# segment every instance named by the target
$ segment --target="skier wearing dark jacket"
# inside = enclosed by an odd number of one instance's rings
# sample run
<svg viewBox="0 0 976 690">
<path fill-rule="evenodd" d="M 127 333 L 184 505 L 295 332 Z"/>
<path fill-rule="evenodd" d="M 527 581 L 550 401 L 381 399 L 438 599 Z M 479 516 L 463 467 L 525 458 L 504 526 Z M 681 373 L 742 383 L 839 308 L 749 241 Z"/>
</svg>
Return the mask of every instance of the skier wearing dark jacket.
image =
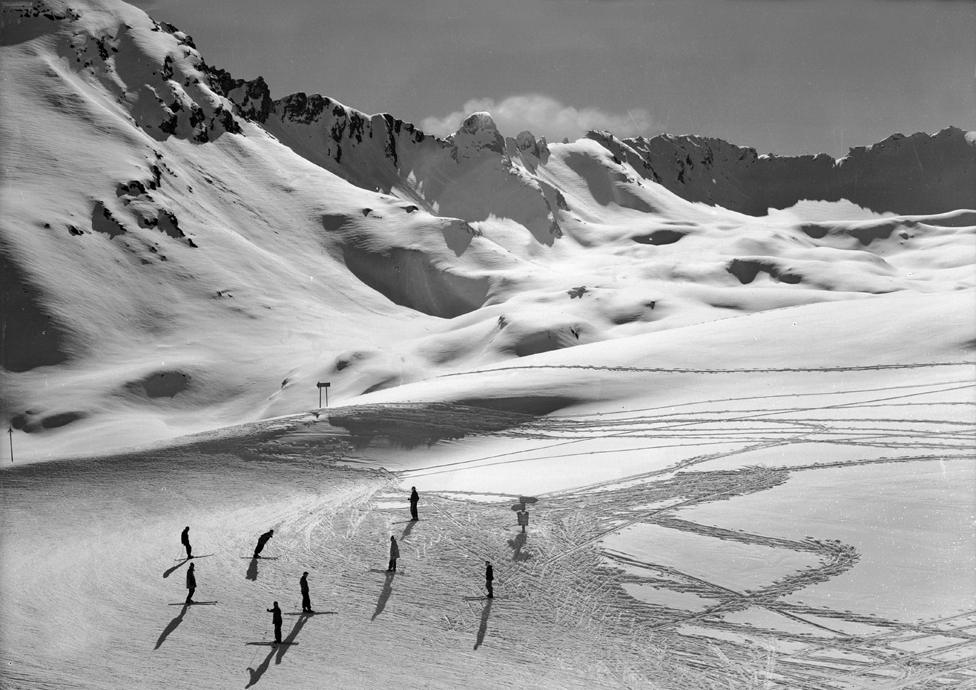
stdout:
<svg viewBox="0 0 976 690">
<path fill-rule="evenodd" d="M 186 526 L 183 530 L 181 534 L 181 542 L 184 547 L 186 551 L 186 555 L 187 559 L 192 558 L 192 548 L 189 539 L 189 526 Z"/>
<path fill-rule="evenodd" d="M 282 614 L 277 601 L 275 601 L 272 608 L 266 610 L 274 615 L 272 620 L 274 628 L 275 644 L 281 644 L 281 638 Z"/>
<path fill-rule="evenodd" d="M 415 521 L 419 520 L 417 507 L 419 500 L 419 495 L 417 492 L 415 487 L 412 487 L 410 498 L 410 504 L 411 520 Z"/>
<path fill-rule="evenodd" d="M 387 571 L 390 572 L 396 572 L 397 566 L 397 560 L 400 555 L 398 544 L 394 536 L 391 536 L 390 542 L 389 563 Z"/>
<path fill-rule="evenodd" d="M 486 560 L 485 581 L 485 585 L 488 593 L 487 596 L 489 598 L 493 598 L 493 568 L 490 562 Z"/>
<path fill-rule="evenodd" d="M 268 540 L 273 537 L 274 531 L 273 529 L 267 532 L 262 534 L 259 538 L 254 551 L 253 558 L 260 558 L 260 554 Z"/>
<path fill-rule="evenodd" d="M 187 571 L 186 580 L 187 597 L 185 603 L 189 604 L 193 603 L 192 597 L 195 591 L 196 585 L 196 581 L 194 571 L 195 564 L 190 564 Z"/>
<path fill-rule="evenodd" d="M 300 578 L 300 586 L 302 598 L 302 613 L 313 613 L 310 601 L 309 589 L 307 579 L 308 573 L 306 570 Z"/>
</svg>

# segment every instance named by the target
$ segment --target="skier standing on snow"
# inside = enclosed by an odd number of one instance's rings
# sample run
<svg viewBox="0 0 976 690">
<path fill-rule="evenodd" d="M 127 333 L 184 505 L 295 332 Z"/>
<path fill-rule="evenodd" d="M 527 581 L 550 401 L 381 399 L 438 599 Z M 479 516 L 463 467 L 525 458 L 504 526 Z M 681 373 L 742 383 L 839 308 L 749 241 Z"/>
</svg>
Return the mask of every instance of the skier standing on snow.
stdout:
<svg viewBox="0 0 976 690">
<path fill-rule="evenodd" d="M 192 558 L 192 549 L 189 538 L 189 526 L 186 526 L 183 530 L 181 534 L 181 544 L 185 547 L 187 560 L 188 559 Z"/>
<path fill-rule="evenodd" d="M 253 558 L 260 558 L 260 554 L 268 540 L 273 537 L 274 531 L 273 529 L 261 535 L 258 540 L 254 551 Z"/>
<path fill-rule="evenodd" d="M 275 640 L 275 644 L 281 644 L 281 638 L 282 614 L 277 601 L 275 601 L 272 608 L 266 611 L 273 613 L 273 623 Z"/>
<path fill-rule="evenodd" d="M 487 591 L 487 598 L 493 598 L 493 579 L 494 579 L 492 566 L 490 562 L 486 560 L 485 580 L 485 584 Z"/>
<path fill-rule="evenodd" d="M 419 495 L 417 492 L 415 487 L 412 487 L 410 498 L 410 507 L 411 517 L 412 521 L 418 521 L 418 513 L 417 508 L 419 500 Z"/>
<path fill-rule="evenodd" d="M 190 564 L 188 570 L 187 569 L 186 582 L 187 596 L 185 604 L 189 604 L 194 603 L 192 599 L 196 586 L 196 580 L 194 572 L 195 564 Z"/>
<path fill-rule="evenodd" d="M 308 573 L 306 570 L 300 579 L 300 585 L 302 597 L 302 613 L 314 613 L 311 607 L 308 584 L 307 581 Z"/>
<path fill-rule="evenodd" d="M 397 566 L 397 560 L 400 555 L 398 544 L 394 536 L 391 536 L 390 541 L 389 563 L 387 571 L 390 572 L 396 572 Z"/>
</svg>

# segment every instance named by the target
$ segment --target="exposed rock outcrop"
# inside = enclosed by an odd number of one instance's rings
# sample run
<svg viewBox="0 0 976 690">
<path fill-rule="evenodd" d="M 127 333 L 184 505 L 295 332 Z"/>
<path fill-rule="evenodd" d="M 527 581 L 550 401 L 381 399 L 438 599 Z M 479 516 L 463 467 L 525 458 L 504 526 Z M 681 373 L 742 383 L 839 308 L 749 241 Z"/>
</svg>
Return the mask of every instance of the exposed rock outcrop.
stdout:
<svg viewBox="0 0 976 690">
<path fill-rule="evenodd" d="M 755 215 L 762 215 L 770 208 L 786 208 L 803 199 L 834 201 L 844 199 L 878 212 L 913 213 L 936 213 L 962 208 L 976 208 L 976 139 L 959 129 L 951 127 L 934 134 L 916 133 L 908 137 L 898 134 L 870 147 L 857 147 L 838 161 L 825 154 L 785 157 L 758 154 L 755 149 L 739 147 L 719 139 L 694 136 L 661 135 L 648 139 L 641 137 L 622 140 L 603 130 L 587 134 L 648 179 L 657 182 L 690 201 L 699 201 Z"/>
</svg>

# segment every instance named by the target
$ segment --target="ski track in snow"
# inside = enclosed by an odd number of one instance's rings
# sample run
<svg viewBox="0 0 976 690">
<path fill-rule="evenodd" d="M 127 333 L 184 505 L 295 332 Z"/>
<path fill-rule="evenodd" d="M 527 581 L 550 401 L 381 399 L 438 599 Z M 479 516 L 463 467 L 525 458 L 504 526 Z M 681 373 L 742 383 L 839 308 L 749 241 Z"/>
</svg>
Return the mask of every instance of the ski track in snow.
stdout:
<svg viewBox="0 0 976 690">
<path fill-rule="evenodd" d="M 602 438 L 672 438 L 691 448 L 719 441 L 735 446 L 730 450 L 693 455 L 663 468 L 540 494 L 527 538 L 515 531 L 509 497 L 486 502 L 481 491 L 424 491 L 421 522 L 408 522 L 404 486 L 426 473 L 346 467 L 350 446 L 344 434 L 322 429 L 314 441 L 280 420 L 245 438 L 218 436 L 147 456 L 31 466 L 4 474 L 5 531 L 11 544 L 23 545 L 35 537 L 52 549 L 32 567 L 6 565 L 3 579 L 15 593 L 2 612 L 20 636 L 3 635 L 3 676 L 10 687 L 112 687 L 124 684 L 163 686 L 168 676 L 228 687 L 307 686 L 313 677 L 348 686 L 400 677 L 428 679 L 433 687 L 512 685 L 628 687 L 647 683 L 668 687 L 770 686 L 795 688 L 959 686 L 976 683 L 976 610 L 916 622 L 798 603 L 790 596 L 817 583 L 827 583 L 858 564 L 856 548 L 828 538 L 789 539 L 682 519 L 681 510 L 770 490 L 799 473 L 897 463 L 972 462 L 974 402 L 953 397 L 973 387 L 953 379 L 924 383 L 825 391 L 821 405 L 771 407 L 782 395 L 699 401 L 692 410 L 627 410 L 621 413 L 542 416 L 506 432 L 521 438 L 561 439 L 549 451 Z M 816 559 L 810 564 L 746 590 L 603 546 L 609 537 L 640 525 Z M 95 529 L 80 532 L 81 553 L 59 545 L 52 533 L 79 528 L 63 514 L 33 535 L 26 516 L 79 509 L 86 502 L 48 503 L 28 496 L 43 476 L 56 497 L 75 484 L 91 487 L 94 504 L 111 512 L 137 504 L 144 508 L 138 527 L 148 545 L 115 559 L 109 576 Z M 84 591 L 97 602 L 98 620 L 80 624 L 99 635 L 138 675 L 97 663 L 76 663 L 97 643 L 63 639 L 62 621 L 28 601 L 44 596 L 33 581 L 39 571 L 50 584 L 60 570 L 66 597 Z M 165 612 L 165 603 L 182 597 L 183 569 L 165 581 L 158 577 L 171 554 L 157 549 L 160 540 L 175 551 L 182 510 L 215 557 L 197 560 L 198 599 L 218 604 Z M 798 442 L 898 451 L 902 454 L 788 465 L 718 467 L 734 457 Z M 331 615 L 285 619 L 284 646 L 262 650 L 271 630 L 265 609 L 276 596 L 285 611 L 298 611 L 297 578 L 303 568 L 312 572 L 312 606 Z M 624 589 L 636 585 L 698 597 L 706 607 L 697 611 L 646 602 Z M 237 558 L 268 523 L 277 530 L 267 549 L 280 559 L 243 563 Z M 389 534 L 398 536 L 402 555 L 397 575 L 383 573 Z M 741 623 L 727 617 L 758 610 L 769 611 L 783 626 Z M 495 563 L 497 600 L 481 600 L 485 559 Z M 201 506 L 208 494 L 199 484 L 218 478 L 225 483 L 219 506 Z M 898 415 L 916 396 L 928 396 L 925 418 Z M 480 461 L 524 462 L 538 458 L 538 447 L 502 460 L 493 455 Z M 115 481 L 144 488 L 125 499 L 112 492 Z M 53 645 L 31 651 L 17 641 L 40 635 Z M 933 410 L 965 408 L 961 419 L 940 418 Z M 734 408 L 728 404 L 759 400 L 770 407 Z M 465 423 L 465 415 L 448 420 L 437 410 L 439 424 Z M 433 670 L 425 659 L 431 649 L 440 650 Z M 235 497 L 249 497 L 249 507 L 234 506 Z M 389 415 L 403 414 L 403 406 L 390 405 Z"/>
</svg>

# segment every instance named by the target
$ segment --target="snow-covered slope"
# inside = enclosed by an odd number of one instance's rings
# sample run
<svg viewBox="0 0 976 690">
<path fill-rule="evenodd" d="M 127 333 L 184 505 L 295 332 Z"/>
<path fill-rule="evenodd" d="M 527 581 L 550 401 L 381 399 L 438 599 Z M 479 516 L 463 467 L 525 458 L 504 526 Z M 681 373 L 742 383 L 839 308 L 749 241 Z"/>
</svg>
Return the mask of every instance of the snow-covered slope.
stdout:
<svg viewBox="0 0 976 690">
<path fill-rule="evenodd" d="M 0 50 L 0 429 L 11 425 L 15 464 L 0 449 L 0 684 L 4 687 L 535 687 L 790 688 L 971 686 L 976 678 L 973 518 L 976 313 L 976 215 L 963 158 L 928 156 L 926 146 L 971 152 L 970 134 L 894 141 L 888 158 L 872 149 L 844 160 L 737 159 L 733 147 L 678 138 L 621 142 L 605 134 L 552 145 L 525 132 L 507 139 L 486 113 L 474 113 L 452 137 L 437 140 L 390 116 L 368 116 L 327 98 L 295 95 L 273 102 L 263 80 L 243 81 L 207 65 L 188 35 L 115 0 L 62 0 L 40 5 L 3 5 Z M 850 204 L 802 205 L 758 217 L 743 214 L 793 202 L 824 182 L 819 169 L 869 174 L 880 207 L 914 214 L 874 213 Z M 182 605 L 186 568 L 176 535 L 192 524 L 198 605 Z M 282 604 L 287 645 L 271 646 L 268 605 Z M 298 576 L 309 571 L 315 617 L 298 614 Z M 498 600 L 481 600 L 485 559 L 494 562 Z M 406 522 L 406 495 L 412 484 L 421 492 L 421 521 Z M 276 530 L 264 560 L 247 559 L 257 533 Z M 402 542 L 397 575 L 384 571 L 390 534 Z M 531 522 L 522 534 L 510 508 L 530 495 Z M 316 409 L 322 381 L 329 381 L 330 410 Z"/>
<path fill-rule="evenodd" d="M 937 295 L 973 286 L 975 212 L 963 208 L 932 216 L 869 216 L 869 220 L 812 222 L 787 213 L 758 218 L 685 199 L 668 189 L 666 177 L 681 171 L 654 161 L 655 182 L 638 145 L 602 136 L 553 145 L 526 132 L 506 139 L 486 113 L 475 113 L 446 141 L 429 136 L 388 115 L 367 116 L 328 98 L 298 94 L 273 102 L 263 80 L 243 81 L 207 64 L 188 35 L 118 1 L 92 1 L 3 6 L 1 133 L 3 141 L 0 258 L 4 294 L 0 417 L 16 429 L 21 459 L 89 453 L 165 439 L 205 428 L 300 411 L 317 404 L 316 381 L 331 380 L 333 402 L 433 376 L 582 344 L 612 340 L 788 306 L 852 300 L 897 290 Z M 907 168 L 894 156 L 890 174 L 896 178 Z"/>
</svg>

